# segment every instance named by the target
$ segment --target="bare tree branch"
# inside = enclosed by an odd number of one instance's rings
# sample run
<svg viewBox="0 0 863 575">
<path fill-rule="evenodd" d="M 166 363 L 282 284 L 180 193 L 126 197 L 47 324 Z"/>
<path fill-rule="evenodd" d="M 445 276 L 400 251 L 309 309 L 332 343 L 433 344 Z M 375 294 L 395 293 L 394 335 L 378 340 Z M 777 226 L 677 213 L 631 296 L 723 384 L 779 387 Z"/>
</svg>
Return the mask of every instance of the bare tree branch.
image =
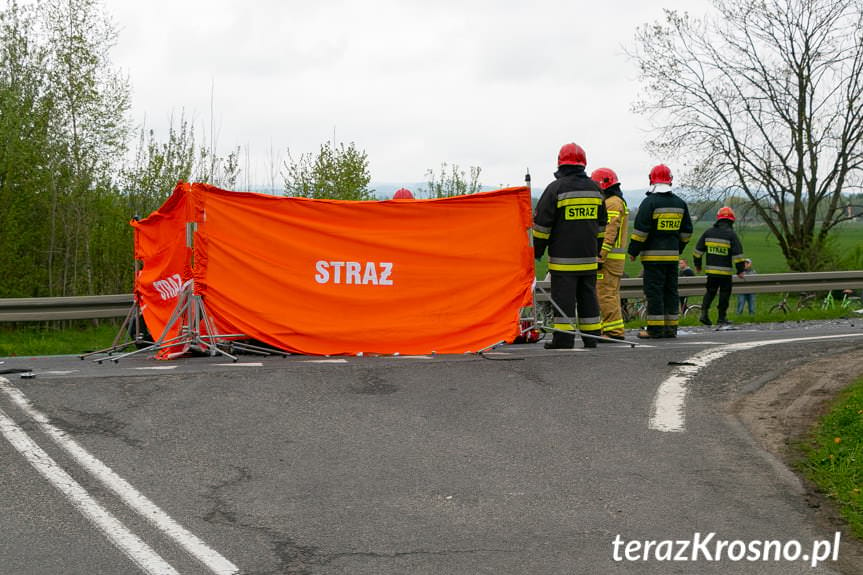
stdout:
<svg viewBox="0 0 863 575">
<path fill-rule="evenodd" d="M 848 202 L 849 192 L 860 190 L 863 179 L 863 6 L 860 0 L 714 0 L 715 14 L 701 20 L 673 11 L 666 11 L 664 22 L 641 26 L 636 35 L 636 47 L 629 54 L 638 64 L 644 90 L 634 109 L 651 119 L 659 137 L 648 147 L 655 152 L 675 156 L 694 166 L 684 179 L 686 185 L 709 197 L 741 193 L 778 241 L 790 268 L 796 270 L 817 270 L 829 265 L 828 234 L 853 215 Z"/>
</svg>

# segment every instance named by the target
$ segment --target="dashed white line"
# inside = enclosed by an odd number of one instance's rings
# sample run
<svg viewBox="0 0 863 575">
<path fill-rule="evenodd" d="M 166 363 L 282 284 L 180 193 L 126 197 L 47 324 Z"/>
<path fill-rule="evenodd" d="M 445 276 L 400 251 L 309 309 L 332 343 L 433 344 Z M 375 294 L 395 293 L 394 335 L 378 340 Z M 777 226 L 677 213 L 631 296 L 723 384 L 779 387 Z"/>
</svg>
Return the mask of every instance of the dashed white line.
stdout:
<svg viewBox="0 0 863 575">
<path fill-rule="evenodd" d="M 4 393 L 29 417 L 36 423 L 41 431 L 69 455 L 81 466 L 130 507 L 178 544 L 216 575 L 236 575 L 240 569 L 170 517 L 161 509 L 110 468 L 92 455 L 61 430 L 53 426 L 45 415 L 35 409 L 21 391 L 11 385 L 7 380 L 0 378 L 0 390 Z M 165 571 L 165 573 L 175 573 L 175 571 Z"/>
<path fill-rule="evenodd" d="M 108 511 L 92 498 L 82 486 L 78 483 L 43 450 L 0 408 L 0 432 L 18 452 L 22 454 L 31 466 L 66 497 L 74 507 L 101 530 L 110 541 L 146 573 L 153 575 L 180 575 L 177 571 L 143 541 L 128 529 Z M 7 381 L 0 377 L 0 384 Z"/>
<path fill-rule="evenodd" d="M 649 428 L 657 431 L 668 432 L 681 432 L 685 430 L 685 400 L 690 380 L 702 369 L 714 361 L 734 352 L 769 345 L 796 342 L 859 337 L 863 334 L 840 334 L 842 335 L 819 336 L 743 342 L 721 346 L 703 351 L 692 356 L 683 362 L 690 365 L 681 365 L 665 380 L 660 384 L 653 401 L 649 422 Z"/>
</svg>

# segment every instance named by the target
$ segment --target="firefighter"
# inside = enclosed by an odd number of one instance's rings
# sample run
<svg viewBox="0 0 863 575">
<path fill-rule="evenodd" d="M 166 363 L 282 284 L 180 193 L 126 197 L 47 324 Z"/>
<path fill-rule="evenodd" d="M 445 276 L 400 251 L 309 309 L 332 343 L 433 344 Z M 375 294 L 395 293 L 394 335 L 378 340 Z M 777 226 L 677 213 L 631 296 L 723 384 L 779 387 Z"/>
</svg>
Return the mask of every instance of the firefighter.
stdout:
<svg viewBox="0 0 863 575">
<path fill-rule="evenodd" d="M 410 190 L 403 188 L 399 188 L 394 194 L 393 199 L 414 199 L 414 197 Z"/>
<path fill-rule="evenodd" d="M 582 334 L 583 345 L 587 348 L 596 348 L 596 338 L 586 336 L 600 336 L 602 327 L 601 316 L 596 293 L 596 281 L 599 250 L 603 240 L 607 216 L 600 189 L 585 171 L 586 155 L 582 147 L 574 143 L 568 143 L 561 147 L 558 156 L 558 169 L 555 173 L 555 180 L 546 187 L 536 207 L 533 231 L 535 258 L 540 259 L 548 247 L 548 267 L 551 278 L 551 297 L 560 309 L 554 308 L 554 332 L 552 341 L 545 344 L 546 349 L 568 349 L 574 346 L 576 326 L 571 323 L 577 308 L 578 316 L 577 328 Z"/>
<path fill-rule="evenodd" d="M 612 339 L 624 340 L 624 322 L 621 308 L 620 289 L 620 282 L 623 275 L 626 255 L 625 240 L 628 229 L 628 208 L 621 191 L 619 180 L 615 172 L 608 168 L 600 168 L 591 172 L 591 178 L 601 188 L 608 219 L 604 234 L 604 239 L 600 248 L 599 259 L 602 268 L 597 274 L 597 289 L 602 318 L 602 336 Z"/>
<path fill-rule="evenodd" d="M 643 288 L 647 303 L 647 329 L 639 332 L 638 338 L 676 338 L 679 315 L 678 272 L 678 260 L 691 237 L 693 228 L 687 204 L 684 200 L 672 192 L 672 173 L 666 165 L 660 164 L 651 169 L 649 176 L 650 189 L 638 209 L 628 249 L 632 262 L 640 255 L 643 268 Z"/>
<path fill-rule="evenodd" d="M 703 268 L 707 278 L 706 294 L 703 299 L 700 322 L 705 325 L 712 325 L 709 315 L 711 305 L 718 291 L 719 295 L 717 307 L 718 311 L 717 324 L 721 326 L 730 324 L 727 318 L 727 311 L 732 290 L 732 277 L 735 273 L 740 279 L 744 278 L 745 258 L 742 245 L 733 228 L 735 217 L 732 208 L 725 206 L 718 210 L 715 223 L 702 234 L 693 250 L 693 260 L 696 271 L 700 273 Z"/>
</svg>

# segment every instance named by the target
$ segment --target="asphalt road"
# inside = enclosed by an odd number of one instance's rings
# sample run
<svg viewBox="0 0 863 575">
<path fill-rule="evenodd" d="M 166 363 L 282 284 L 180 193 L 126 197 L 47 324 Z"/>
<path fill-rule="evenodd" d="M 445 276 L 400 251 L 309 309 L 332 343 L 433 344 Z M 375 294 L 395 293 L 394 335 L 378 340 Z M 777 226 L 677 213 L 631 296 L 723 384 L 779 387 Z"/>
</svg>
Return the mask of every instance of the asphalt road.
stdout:
<svg viewBox="0 0 863 575">
<path fill-rule="evenodd" d="M 635 347 L 602 344 L 597 350 L 546 351 L 539 345 L 506 346 L 484 356 L 310 358 L 242 356 L 238 364 L 207 357 L 162 362 L 139 357 L 100 365 L 72 357 L 0 358 L 0 369 L 32 368 L 33 378 L 8 373 L 0 381 L 0 571 L 3 575 L 185 573 L 404 575 L 675 573 L 839 574 L 832 544 L 837 532 L 816 525 L 793 476 L 759 447 L 726 407 L 740 394 L 804 361 L 863 348 L 863 320 L 855 322 L 774 325 L 723 331 L 691 328 L 678 338 Z M 768 540 L 798 560 L 752 559 Z M 829 551 L 831 556 L 813 568 L 813 556 Z"/>
</svg>

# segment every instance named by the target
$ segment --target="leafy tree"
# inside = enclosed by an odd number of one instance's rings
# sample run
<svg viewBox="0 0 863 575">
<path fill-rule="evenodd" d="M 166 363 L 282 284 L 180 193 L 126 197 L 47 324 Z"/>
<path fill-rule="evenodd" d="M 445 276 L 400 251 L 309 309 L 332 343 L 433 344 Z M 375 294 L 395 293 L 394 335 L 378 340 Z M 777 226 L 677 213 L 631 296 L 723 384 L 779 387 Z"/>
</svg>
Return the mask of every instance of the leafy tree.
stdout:
<svg viewBox="0 0 863 575">
<path fill-rule="evenodd" d="M 131 266 L 131 233 L 120 229 L 128 219 L 114 185 L 114 169 L 125 154 L 129 92 L 127 80 L 111 68 L 108 55 L 116 34 L 95 0 L 38 0 L 22 3 L 11 1 L 0 7 L 0 296 L 74 295 L 128 290 L 128 285 L 117 285 L 115 270 Z"/>
<path fill-rule="evenodd" d="M 427 185 L 420 187 L 419 194 L 429 198 L 439 198 L 478 193 L 483 186 L 479 181 L 481 167 L 469 167 L 469 175 L 457 165 L 448 166 L 445 162 L 441 164 L 440 172 L 436 174 L 431 168 L 426 172 Z"/>
<path fill-rule="evenodd" d="M 48 274 L 44 258 L 45 221 L 49 210 L 49 198 L 45 191 L 50 189 L 51 170 L 46 158 L 51 149 L 49 132 L 52 110 L 51 101 L 44 92 L 47 51 L 36 40 L 38 31 L 38 14 L 33 6 L 21 6 L 12 1 L 6 10 L 0 11 L 0 297 L 24 297 L 34 295 L 47 295 Z"/>
<path fill-rule="evenodd" d="M 99 219 L 106 215 L 97 209 L 104 194 L 110 191 L 114 167 L 125 152 L 128 124 L 126 116 L 130 103 L 129 82 L 111 67 L 108 54 L 116 38 L 114 28 L 95 0 L 48 0 L 44 5 L 43 12 L 47 38 L 48 61 L 46 90 L 53 103 L 51 129 L 55 153 L 50 159 L 55 176 L 52 186 L 48 255 L 49 290 L 56 294 L 95 293 L 94 258 L 91 231 L 100 228 Z"/>
<path fill-rule="evenodd" d="M 18 297 L 129 292 L 132 281 L 132 233 L 128 221 L 134 214 L 146 215 L 162 203 L 178 180 L 196 179 L 231 188 L 236 184 L 239 168 L 239 148 L 222 158 L 203 146 L 197 147 L 193 130 L 182 115 L 176 127 L 172 121 L 166 142 L 158 141 L 153 132 L 141 127 L 133 160 L 125 162 L 129 133 L 129 82 L 112 67 L 109 57 L 116 35 L 98 0 L 10 0 L 0 5 L 0 297 Z"/>
<path fill-rule="evenodd" d="M 302 154 L 296 161 L 288 150 L 288 158 L 283 165 L 282 176 L 284 180 L 285 193 L 290 196 L 320 199 L 360 200 L 374 200 L 373 191 L 367 187 L 371 179 L 368 170 L 368 160 L 365 152 L 357 149 L 352 141 L 347 147 L 343 142 L 337 146 L 327 142 L 321 145 L 318 155 Z"/>
<path fill-rule="evenodd" d="M 676 156 L 692 162 L 686 183 L 715 197 L 715 190 L 746 196 L 753 209 L 777 239 L 790 268 L 799 271 L 818 270 L 829 264 L 829 233 L 848 217 L 849 191 L 859 190 L 863 165 L 863 40 L 863 5 L 857 0 L 715 0 L 716 18 L 697 19 L 669 10 L 664 22 L 640 27 L 636 37 L 637 48 L 632 55 L 639 66 L 645 92 L 634 108 L 652 119 L 658 133 L 649 149 L 660 157 Z"/>
<path fill-rule="evenodd" d="M 196 181 L 209 183 L 215 186 L 227 189 L 235 189 L 240 174 L 239 161 L 240 147 L 235 148 L 224 157 L 215 154 L 214 150 L 201 146 L 198 150 L 198 155 L 194 172 Z"/>
<path fill-rule="evenodd" d="M 129 216 L 136 215 L 144 217 L 157 208 L 166 200 L 178 181 L 189 181 L 193 172 L 195 157 L 195 132 L 182 114 L 176 127 L 172 117 L 166 142 L 158 142 L 152 129 L 148 130 L 144 127 L 140 128 L 134 160 L 120 171 L 120 185 L 127 198 Z"/>
</svg>

